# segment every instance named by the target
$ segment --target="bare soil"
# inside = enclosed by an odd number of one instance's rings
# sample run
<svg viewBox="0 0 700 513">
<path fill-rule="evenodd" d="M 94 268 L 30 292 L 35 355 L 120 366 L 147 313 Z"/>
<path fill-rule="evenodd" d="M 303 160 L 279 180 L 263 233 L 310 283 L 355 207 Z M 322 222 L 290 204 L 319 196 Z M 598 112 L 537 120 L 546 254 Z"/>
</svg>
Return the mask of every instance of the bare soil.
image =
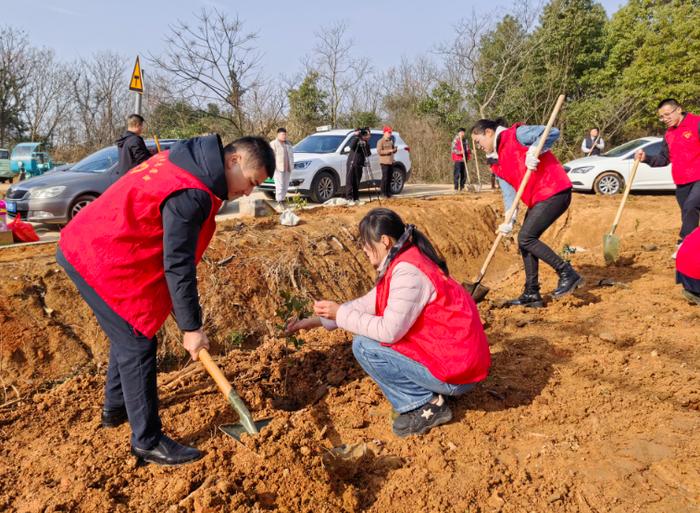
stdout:
<svg viewBox="0 0 700 513">
<path fill-rule="evenodd" d="M 280 338 L 275 315 L 283 290 L 307 298 L 351 299 L 371 288 L 374 274 L 357 244 L 357 223 L 371 206 L 304 211 L 302 224 L 294 228 L 280 227 L 273 218 L 222 225 L 198 270 L 207 328 L 220 364 L 258 418 L 272 417 L 272 423 L 257 437 L 238 443 L 216 430 L 219 424 L 236 421 L 236 416 L 198 364 L 188 364 L 172 319 L 161 331 L 159 382 L 162 418 L 167 434 L 206 451 L 202 461 L 183 467 L 138 466 L 129 453 L 129 426 L 108 430 L 98 427 L 108 343 L 93 317 L 54 260 L 52 245 L 0 251 L 0 405 L 0 511 L 21 512 L 86 511 L 257 512 L 261 511 L 314 512 L 700 512 L 700 399 L 699 386 L 700 308 L 687 304 L 674 282 L 672 253 L 680 216 L 673 196 L 633 196 L 621 224 L 622 258 L 617 266 L 604 266 L 601 241 L 613 218 L 618 199 L 576 195 L 570 211 L 545 236 L 555 249 L 577 248 L 567 256 L 586 278 L 586 285 L 572 296 L 536 310 L 502 308 L 502 301 L 520 293 L 524 277 L 515 244 L 502 247 L 485 281 L 493 289 L 480 307 L 491 345 L 493 365 L 489 378 L 471 393 L 451 401 L 455 421 L 419 438 L 398 439 L 391 434 L 391 407 L 351 357 L 349 333 L 318 330 L 305 333 L 298 350 Z M 502 214 L 499 195 L 490 193 L 421 200 L 391 200 L 388 205 L 426 232 L 447 260 L 453 275 L 460 280 L 472 279 L 494 239 L 493 231 Z M 543 291 L 554 289 L 556 278 L 553 272 L 542 265 Z"/>
</svg>

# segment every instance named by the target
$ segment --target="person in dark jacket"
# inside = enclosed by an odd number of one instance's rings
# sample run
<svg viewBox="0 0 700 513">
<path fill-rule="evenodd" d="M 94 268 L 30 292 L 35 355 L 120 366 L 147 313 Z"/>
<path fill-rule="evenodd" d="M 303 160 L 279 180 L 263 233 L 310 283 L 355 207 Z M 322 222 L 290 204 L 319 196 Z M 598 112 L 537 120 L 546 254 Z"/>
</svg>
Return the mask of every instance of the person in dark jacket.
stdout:
<svg viewBox="0 0 700 513">
<path fill-rule="evenodd" d="M 370 138 L 370 132 L 366 129 L 362 129 L 357 137 L 350 140 L 350 151 L 348 158 L 346 180 L 346 200 L 355 202 L 359 200 L 359 188 L 362 175 L 366 160 L 371 154 L 368 142 Z"/>
<path fill-rule="evenodd" d="M 681 226 L 676 250 L 671 257 L 676 258 L 677 252 L 684 239 L 697 228 L 700 222 L 700 116 L 683 110 L 677 100 L 668 98 L 661 101 L 658 106 L 659 121 L 663 122 L 667 128 L 660 151 L 655 155 L 646 155 L 645 151 L 641 149 L 636 152 L 635 157 L 652 167 L 662 167 L 672 163 L 671 171 L 673 180 L 676 185 L 676 198 L 681 211 Z"/>
<path fill-rule="evenodd" d="M 144 118 L 137 114 L 131 114 L 127 119 L 127 129 L 115 143 L 119 150 L 119 169 L 118 174 L 121 176 L 131 169 L 142 163 L 151 157 L 151 153 L 147 147 L 142 136 L 144 125 Z"/>
<path fill-rule="evenodd" d="M 224 147 L 217 134 L 180 142 L 132 169 L 65 226 L 57 252 L 57 262 L 62 266 L 94 313 L 111 343 L 102 416 L 103 427 L 115 427 L 128 420 L 132 428 L 131 453 L 141 460 L 166 465 L 177 465 L 198 459 L 203 455 L 199 450 L 179 444 L 163 434 L 159 416 L 156 380 L 156 334 L 171 312 L 183 334 L 183 346 L 196 361 L 200 350 L 210 346 L 204 330 L 198 297 L 196 268 L 215 231 L 215 216 L 222 202 L 248 194 L 275 171 L 274 153 L 266 140 L 258 137 L 243 137 Z"/>
</svg>

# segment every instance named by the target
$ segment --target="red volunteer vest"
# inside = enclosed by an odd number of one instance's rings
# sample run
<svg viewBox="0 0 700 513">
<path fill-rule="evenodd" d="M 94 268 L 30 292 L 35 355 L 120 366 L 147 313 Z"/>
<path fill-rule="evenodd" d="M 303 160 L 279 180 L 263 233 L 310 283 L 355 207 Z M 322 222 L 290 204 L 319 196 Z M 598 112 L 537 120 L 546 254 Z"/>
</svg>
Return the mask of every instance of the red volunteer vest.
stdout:
<svg viewBox="0 0 700 513">
<path fill-rule="evenodd" d="M 215 215 L 222 202 L 201 181 L 168 160 L 168 152 L 164 151 L 135 167 L 107 189 L 99 198 L 87 206 L 61 231 L 60 246 L 65 257 L 92 288 L 114 311 L 145 336 L 152 338 L 164 322 L 172 309 L 172 304 L 164 273 L 163 256 L 163 233 L 160 205 L 173 193 L 185 189 L 200 189 L 209 193 L 213 209 L 201 229 L 196 250 L 196 264 L 199 262 L 215 231 Z"/>
<path fill-rule="evenodd" d="M 456 152 L 452 152 L 451 155 L 452 161 L 459 162 L 463 161 L 462 153 L 463 153 L 462 143 L 459 137 L 456 137 L 454 141 Z M 465 156 L 467 161 L 470 160 L 470 151 L 467 147 Z"/>
<path fill-rule="evenodd" d="M 436 299 L 427 305 L 409 331 L 401 340 L 390 345 L 394 350 L 422 364 L 439 380 L 452 384 L 463 384 L 477 382 L 486 378 L 491 362 L 488 343 L 475 302 L 462 286 L 453 279 L 445 276 L 436 264 L 422 254 L 417 247 L 413 246 L 396 257 L 377 287 L 376 294 L 376 314 L 382 316 L 388 301 L 392 272 L 396 265 L 401 262 L 407 262 L 415 266 L 429 278 L 436 290 Z"/>
<path fill-rule="evenodd" d="M 665 135 L 665 139 L 669 149 L 669 154 L 672 166 L 671 170 L 674 183 L 678 185 L 682 185 L 700 180 L 700 137 L 698 133 L 698 127 L 700 123 L 700 116 L 688 113 L 677 127 L 673 127 L 668 129 Z"/>
<path fill-rule="evenodd" d="M 692 233 L 685 237 L 678 251 L 676 259 L 676 270 L 688 277 L 696 279 L 700 279 L 700 228 L 696 228 Z"/>
<path fill-rule="evenodd" d="M 536 204 L 547 199 L 560 192 L 572 188 L 572 184 L 561 164 L 551 151 L 547 151 L 539 155 L 540 163 L 531 176 L 521 198 L 524 203 L 530 208 Z M 525 158 L 528 148 L 520 143 L 516 137 L 516 129 L 523 124 L 518 123 L 500 133 L 499 143 L 497 148 L 499 165 L 496 169 L 491 168 L 496 174 L 518 190 L 521 182 L 526 172 Z"/>
</svg>

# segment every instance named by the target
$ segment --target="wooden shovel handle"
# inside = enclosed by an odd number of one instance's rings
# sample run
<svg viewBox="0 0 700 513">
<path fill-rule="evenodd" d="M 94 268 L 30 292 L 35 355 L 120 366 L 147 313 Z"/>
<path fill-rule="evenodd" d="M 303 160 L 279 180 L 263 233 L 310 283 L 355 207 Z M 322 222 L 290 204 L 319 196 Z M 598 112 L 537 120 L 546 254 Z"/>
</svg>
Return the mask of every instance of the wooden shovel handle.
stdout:
<svg viewBox="0 0 700 513">
<path fill-rule="evenodd" d="M 213 360 L 207 349 L 201 349 L 197 356 L 206 370 L 215 382 L 220 390 L 227 399 L 232 388 L 231 385 L 220 369 Z"/>
<path fill-rule="evenodd" d="M 541 136 L 536 148 L 538 157 L 541 153 L 547 138 L 559 112 L 565 100 L 565 95 L 560 95 L 558 98 L 547 124 Z M 518 189 L 516 196 L 510 209 L 505 216 L 508 223 L 512 223 L 514 220 L 518 204 L 520 200 L 532 174 L 533 170 L 528 169 L 525 174 Z M 500 232 L 490 250 L 477 278 L 475 279 L 475 283 L 480 283 L 487 270 L 494 255 L 503 236 Z"/>
<path fill-rule="evenodd" d="M 631 189 L 632 184 L 636 175 L 637 170 L 641 160 L 635 158 L 630 175 L 627 181 L 622 199 L 617 211 L 610 233 L 612 235 L 615 231 L 620 221 L 625 204 Z"/>
</svg>

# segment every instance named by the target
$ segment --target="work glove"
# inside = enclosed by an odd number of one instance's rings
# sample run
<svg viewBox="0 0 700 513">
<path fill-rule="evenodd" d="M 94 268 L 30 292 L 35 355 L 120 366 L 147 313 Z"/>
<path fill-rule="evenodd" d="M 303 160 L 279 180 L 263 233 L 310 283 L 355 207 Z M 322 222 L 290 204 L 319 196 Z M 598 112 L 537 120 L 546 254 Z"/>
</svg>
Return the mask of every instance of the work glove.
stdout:
<svg viewBox="0 0 700 513">
<path fill-rule="evenodd" d="M 504 236 L 508 236 L 512 233 L 513 229 L 513 224 L 511 223 L 501 223 L 498 228 L 498 232 Z"/>
<path fill-rule="evenodd" d="M 537 155 L 537 150 L 536 146 L 530 146 L 526 154 L 525 161 L 527 169 L 536 170 L 538 165 L 540 161 Z"/>
</svg>

